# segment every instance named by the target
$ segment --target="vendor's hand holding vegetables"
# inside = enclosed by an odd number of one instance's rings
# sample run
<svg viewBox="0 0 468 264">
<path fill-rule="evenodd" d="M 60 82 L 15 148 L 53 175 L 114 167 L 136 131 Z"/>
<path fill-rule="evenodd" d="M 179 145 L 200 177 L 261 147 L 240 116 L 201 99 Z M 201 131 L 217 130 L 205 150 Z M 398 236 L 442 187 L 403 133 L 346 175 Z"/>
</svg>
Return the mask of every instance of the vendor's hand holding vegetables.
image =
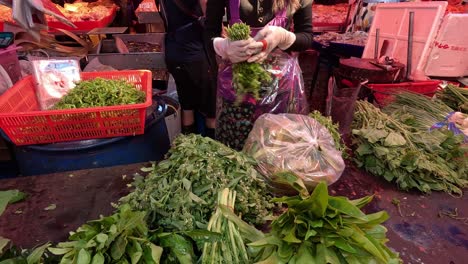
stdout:
<svg viewBox="0 0 468 264">
<path fill-rule="evenodd" d="M 228 38 L 217 37 L 213 40 L 213 44 L 215 52 L 221 57 L 226 60 L 228 60 L 233 63 L 237 63 L 240 62 L 245 61 L 253 54 L 253 50 L 250 47 L 252 43 L 255 43 L 255 41 L 252 37 L 246 40 L 239 40 L 233 41 Z"/>
<path fill-rule="evenodd" d="M 261 62 L 266 59 L 269 54 L 277 47 L 282 50 L 286 50 L 295 42 L 296 38 L 295 34 L 281 27 L 275 26 L 266 26 L 258 32 L 254 38 L 257 41 L 250 44 L 249 49 L 257 50 L 256 54 L 249 58 L 247 62 Z"/>
</svg>

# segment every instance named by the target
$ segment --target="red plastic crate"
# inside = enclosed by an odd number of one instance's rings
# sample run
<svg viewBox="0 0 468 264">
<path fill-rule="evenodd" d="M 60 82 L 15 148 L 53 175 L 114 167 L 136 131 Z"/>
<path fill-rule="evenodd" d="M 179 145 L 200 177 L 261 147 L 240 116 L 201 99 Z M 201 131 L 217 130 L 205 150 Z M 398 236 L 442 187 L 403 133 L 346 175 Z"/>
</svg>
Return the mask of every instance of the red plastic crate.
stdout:
<svg viewBox="0 0 468 264">
<path fill-rule="evenodd" d="M 70 31 L 82 31 L 91 30 L 95 28 L 102 28 L 106 27 L 111 23 L 112 23 L 115 17 L 117 9 L 114 7 L 107 16 L 102 19 L 98 21 L 82 21 L 72 22 L 76 27 L 76 28 L 66 25 L 58 21 L 50 21 L 50 19 L 47 23 L 49 28 L 49 31 L 56 31 L 57 28 L 62 29 L 64 29 Z"/>
<path fill-rule="evenodd" d="M 429 97 L 433 96 L 439 88 L 440 81 L 423 81 L 419 82 L 408 82 L 392 84 L 369 84 L 366 86 L 373 91 L 374 98 L 378 105 L 382 107 L 390 103 L 394 100 L 394 95 L 400 92 L 404 91 L 408 91 L 425 95 Z"/>
<path fill-rule="evenodd" d="M 140 104 L 88 108 L 59 110 L 40 110 L 35 91 L 35 85 L 33 76 L 28 76 L 17 83 L 0 97 L 0 127 L 13 143 L 17 145 L 25 145 L 51 143 L 67 141 L 135 135 L 143 134 L 145 126 L 146 108 L 152 104 L 152 79 L 151 72 L 146 70 L 130 70 L 126 71 L 100 72 L 85 72 L 81 74 L 82 79 L 87 80 L 99 77 L 107 79 L 124 79 L 146 93 L 146 99 L 144 103 Z"/>
</svg>

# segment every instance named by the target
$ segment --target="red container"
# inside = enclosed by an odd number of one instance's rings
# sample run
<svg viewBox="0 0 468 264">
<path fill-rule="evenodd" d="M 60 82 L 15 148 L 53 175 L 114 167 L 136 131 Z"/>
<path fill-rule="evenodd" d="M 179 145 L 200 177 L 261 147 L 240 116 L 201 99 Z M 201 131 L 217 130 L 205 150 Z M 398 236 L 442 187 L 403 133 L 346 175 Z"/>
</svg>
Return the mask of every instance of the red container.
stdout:
<svg viewBox="0 0 468 264">
<path fill-rule="evenodd" d="M 394 100 L 394 95 L 403 91 L 408 91 L 425 95 L 429 97 L 433 96 L 439 88 L 440 81 L 422 81 L 420 82 L 408 82 L 392 84 L 369 84 L 366 86 L 373 91 L 374 98 L 378 105 L 382 107 L 390 103 Z"/>
<path fill-rule="evenodd" d="M 40 110 L 35 91 L 35 85 L 33 76 L 28 76 L 17 83 L 0 97 L 0 127 L 15 145 L 25 145 L 51 143 L 67 141 L 135 135 L 139 135 L 144 133 L 146 113 L 146 108 L 152 104 L 152 79 L 151 72 L 146 70 L 129 70 L 127 71 L 103 72 L 85 72 L 81 74 L 82 79 L 87 80 L 99 77 L 107 79 L 124 79 L 146 93 L 146 101 L 141 104 L 88 108 L 60 110 Z"/>
<path fill-rule="evenodd" d="M 116 14 L 116 8 L 114 7 L 107 16 L 102 19 L 98 21 L 83 21 L 71 22 L 77 27 L 75 28 L 71 27 L 62 23 L 58 21 L 49 21 L 47 22 L 49 29 L 49 31 L 56 31 L 57 28 L 62 29 L 64 29 L 70 31 L 87 31 L 91 30 L 95 28 L 102 28 L 106 27 L 113 22 L 114 19 Z"/>
</svg>

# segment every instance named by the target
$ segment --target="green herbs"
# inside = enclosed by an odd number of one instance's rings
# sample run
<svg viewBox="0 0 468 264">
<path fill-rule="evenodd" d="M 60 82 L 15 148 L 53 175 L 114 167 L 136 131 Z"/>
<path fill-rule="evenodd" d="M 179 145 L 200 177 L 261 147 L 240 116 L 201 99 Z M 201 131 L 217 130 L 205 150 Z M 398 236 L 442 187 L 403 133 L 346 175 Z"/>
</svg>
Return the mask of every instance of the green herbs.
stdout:
<svg viewBox="0 0 468 264">
<path fill-rule="evenodd" d="M 228 188 L 236 191 L 238 200 L 235 206 L 235 210 L 240 213 L 247 222 L 255 224 L 260 224 L 264 222 L 264 218 L 269 214 L 268 210 L 275 206 L 268 202 L 271 196 L 267 194 L 265 185 L 254 168 L 256 164 L 252 158 L 231 149 L 216 141 L 197 135 L 180 135 L 174 142 L 167 159 L 154 166 L 154 170 L 143 180 L 135 182 L 136 188 L 132 193 L 122 199 L 136 209 L 142 209 L 149 212 L 149 222 L 152 226 L 161 227 L 169 231 L 186 231 L 198 228 L 205 229 L 217 201 L 218 191 Z"/>
<path fill-rule="evenodd" d="M 202 264 L 223 263 L 249 263 L 249 257 L 243 239 L 237 226 L 226 217 L 222 213 L 220 206 L 225 206 L 231 211 L 234 206 L 237 193 L 226 188 L 218 194 L 218 207 L 213 215 L 210 219 L 207 229 L 213 232 L 220 233 L 224 239 L 220 241 L 209 243 L 205 243 L 202 256 Z"/>
<path fill-rule="evenodd" d="M 346 152 L 347 148 L 341 138 L 341 134 L 339 132 L 339 128 L 338 124 L 334 124 L 331 118 L 323 116 L 319 111 L 315 110 L 313 112 L 309 114 L 310 117 L 314 119 L 327 129 L 331 135 L 334 141 L 336 149 L 342 152 L 343 153 L 343 157 L 346 157 Z"/>
<path fill-rule="evenodd" d="M 229 39 L 233 41 L 244 40 L 248 39 L 250 36 L 250 26 L 244 23 L 236 23 L 231 26 L 228 26 L 226 29 L 228 36 Z"/>
<path fill-rule="evenodd" d="M 143 103 L 146 98 L 145 92 L 139 90 L 133 85 L 124 80 L 110 80 L 101 78 L 97 78 L 92 80 L 83 80 L 77 83 L 77 85 L 54 106 L 53 109 L 68 109 L 81 108 L 96 107 L 120 105 L 136 104 Z"/>
<path fill-rule="evenodd" d="M 256 253 L 255 261 L 263 263 L 335 263 L 339 264 L 356 263 L 401 263 L 398 255 L 385 246 L 387 239 L 385 234 L 387 230 L 381 224 L 388 219 L 388 214 L 384 211 L 365 215 L 360 209 L 371 201 L 373 197 L 366 197 L 355 200 L 349 200 L 344 197 L 334 197 L 328 195 L 327 185 L 322 181 L 315 189 L 311 195 L 277 198 L 272 201 L 288 205 L 288 210 L 271 223 L 271 232 L 262 239 L 249 244 L 251 251 Z M 301 193 L 308 192 L 302 188 Z"/>
<path fill-rule="evenodd" d="M 387 181 L 396 182 L 401 189 L 406 190 L 415 188 L 423 192 L 428 192 L 432 190 L 443 191 L 454 194 L 462 195 L 462 188 L 468 187 L 468 170 L 467 149 L 459 144 L 464 140 L 462 135 L 455 136 L 452 131 L 442 130 L 429 131 L 413 125 L 411 115 L 395 112 L 390 115 L 384 113 L 369 103 L 362 101 L 357 101 L 353 125 L 353 144 L 355 148 L 355 160 L 359 167 L 363 167 L 374 175 L 384 177 Z"/>
<path fill-rule="evenodd" d="M 131 211 L 129 206 L 124 205 L 113 215 L 89 222 L 78 228 L 76 232 L 72 232 L 68 242 L 59 243 L 56 247 L 48 249 L 51 253 L 62 256 L 61 263 L 93 264 L 114 263 L 159 263 L 160 257 L 162 253 L 162 248 L 148 241 L 148 229 L 146 225 L 144 212 Z"/>
<path fill-rule="evenodd" d="M 232 79 L 233 86 L 236 91 L 238 98 L 237 100 L 239 101 L 243 99 L 245 95 L 249 94 L 256 99 L 260 99 L 260 90 L 262 86 L 267 84 L 271 82 L 272 80 L 271 74 L 267 72 L 262 65 L 258 63 L 241 62 L 239 63 L 233 64 L 232 68 L 233 80 Z M 228 26 L 226 30 L 229 39 L 234 41 L 241 40 L 247 40 L 250 36 L 250 27 L 243 23 L 237 23 L 229 27 Z"/>
<path fill-rule="evenodd" d="M 437 92 L 437 98 L 441 99 L 443 102 L 453 109 L 454 109 L 463 113 L 468 114 L 468 88 L 462 88 L 455 86 L 451 84 L 449 84 L 441 91 Z"/>
</svg>

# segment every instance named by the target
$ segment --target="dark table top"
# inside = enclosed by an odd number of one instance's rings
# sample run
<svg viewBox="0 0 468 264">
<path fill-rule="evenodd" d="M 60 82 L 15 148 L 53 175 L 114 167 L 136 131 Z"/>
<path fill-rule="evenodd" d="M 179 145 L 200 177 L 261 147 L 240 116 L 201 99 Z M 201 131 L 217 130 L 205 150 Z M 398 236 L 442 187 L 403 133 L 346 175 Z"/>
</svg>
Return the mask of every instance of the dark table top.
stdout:
<svg viewBox="0 0 468 264">
<path fill-rule="evenodd" d="M 109 215 L 113 210 L 111 203 L 116 202 L 129 191 L 128 185 L 135 173 L 141 173 L 140 168 L 149 164 L 139 163 L 129 165 L 19 178 L 0 180 L 0 190 L 18 189 L 30 195 L 26 200 L 9 206 L 0 218 L 0 236 L 9 238 L 18 246 L 30 248 L 48 241 L 57 242 L 67 240 L 68 232 L 74 230 L 88 220 L 95 219 L 102 215 Z M 452 264 L 467 263 L 468 251 L 468 205 L 467 190 L 462 198 L 456 198 L 444 193 L 434 193 L 427 195 L 415 192 L 400 192 L 393 185 L 357 169 L 350 163 L 343 175 L 330 189 L 331 195 L 343 195 L 352 199 L 374 194 L 376 199 L 363 209 L 368 213 L 385 210 L 392 216 L 385 224 L 388 229 L 389 246 L 399 252 L 405 263 L 444 264 Z M 401 216 L 396 206 L 392 202 L 393 198 L 399 200 Z M 56 204 L 56 210 L 43 210 L 51 204 Z M 454 213 L 457 209 L 458 216 L 447 217 L 447 214 Z"/>
</svg>

